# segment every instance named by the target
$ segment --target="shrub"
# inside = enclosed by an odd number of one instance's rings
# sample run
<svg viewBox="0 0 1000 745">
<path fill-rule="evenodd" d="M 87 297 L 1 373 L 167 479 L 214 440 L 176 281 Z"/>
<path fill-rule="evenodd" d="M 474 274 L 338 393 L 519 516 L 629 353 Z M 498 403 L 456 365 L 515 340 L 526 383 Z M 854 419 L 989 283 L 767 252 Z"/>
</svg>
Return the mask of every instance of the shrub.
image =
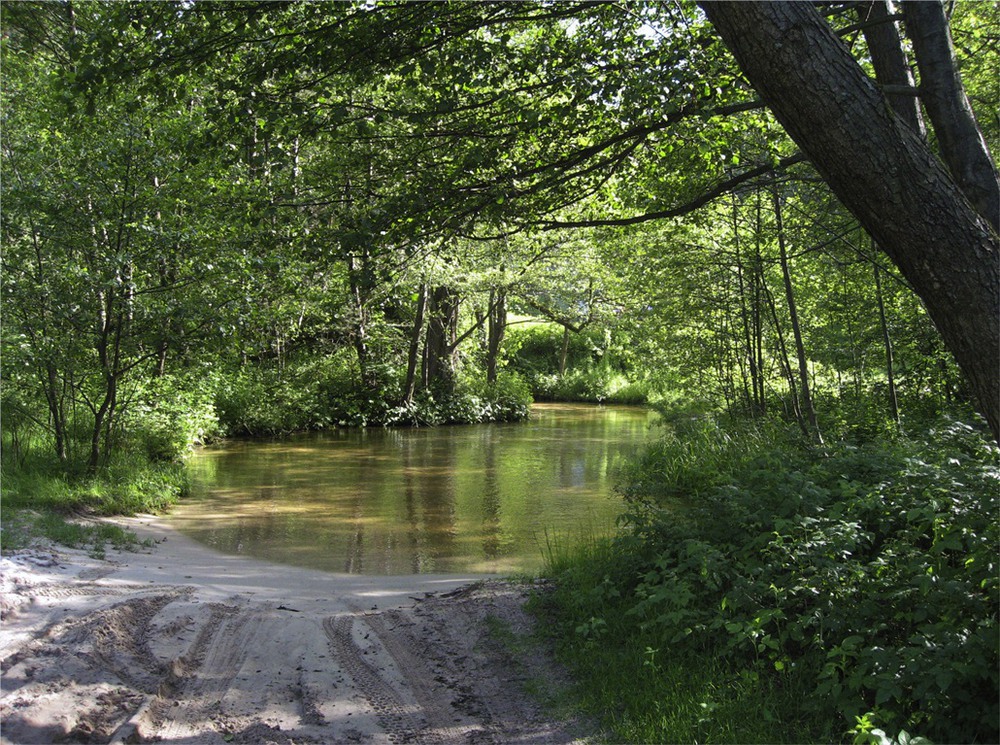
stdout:
<svg viewBox="0 0 1000 745">
<path fill-rule="evenodd" d="M 129 408 L 123 423 L 128 443 L 144 452 L 149 459 L 155 461 L 170 461 L 182 459 L 195 445 L 204 443 L 219 434 L 219 423 L 214 404 L 213 380 L 209 377 L 199 379 L 193 376 L 183 378 L 164 376 L 149 381 Z"/>
<path fill-rule="evenodd" d="M 969 426 L 948 421 L 923 440 L 904 440 L 859 446 L 836 443 L 814 453 L 776 427 L 728 429 L 698 418 L 658 442 L 635 466 L 624 490 L 631 506 L 613 550 L 624 557 L 600 584 L 581 594 L 567 621 L 582 642 L 617 614 L 622 619 L 619 633 L 641 636 L 649 646 L 686 659 L 711 658 L 804 691 L 803 705 L 817 721 L 830 723 L 823 736 L 832 736 L 863 721 L 890 732 L 914 731 L 938 741 L 993 742 L 998 738 L 998 594 L 997 449 Z"/>
</svg>

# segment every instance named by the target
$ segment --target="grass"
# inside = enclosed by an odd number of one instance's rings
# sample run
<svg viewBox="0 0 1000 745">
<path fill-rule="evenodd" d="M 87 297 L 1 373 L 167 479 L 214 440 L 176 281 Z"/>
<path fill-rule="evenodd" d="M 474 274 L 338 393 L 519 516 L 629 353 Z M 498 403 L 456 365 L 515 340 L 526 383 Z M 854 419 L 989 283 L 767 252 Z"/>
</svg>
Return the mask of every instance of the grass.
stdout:
<svg viewBox="0 0 1000 745">
<path fill-rule="evenodd" d="M 95 556 L 103 556 L 107 546 L 122 550 L 136 550 L 143 545 L 133 533 L 119 526 L 90 519 L 95 517 L 163 512 L 187 490 L 187 482 L 182 466 L 172 463 L 152 463 L 137 455 L 120 456 L 97 476 L 78 475 L 57 466 L 37 452 L 16 463 L 5 463 L 0 475 L 0 500 L 2 524 L 0 535 L 0 552 L 5 553 L 30 547 L 41 542 L 50 542 L 74 548 L 88 548 Z"/>
<path fill-rule="evenodd" d="M 15 510 L 11 515 L 5 510 L 2 531 L 0 535 L 0 552 L 5 553 L 30 548 L 41 543 L 51 542 L 72 548 L 85 548 L 95 558 L 105 558 L 107 546 L 122 551 L 134 551 L 151 544 L 147 541 L 140 541 L 134 533 L 112 523 L 87 523 L 52 512 L 41 513 L 29 510 Z"/>
<path fill-rule="evenodd" d="M 544 641 L 536 636 L 515 633 L 508 622 L 496 616 L 490 615 L 485 618 L 485 623 L 490 639 L 502 649 L 508 659 L 508 663 L 522 677 L 521 686 L 525 692 L 550 711 L 559 711 L 567 705 L 563 692 L 544 676 L 532 674 L 530 666 L 522 661 L 537 658 L 543 654 Z"/>
</svg>

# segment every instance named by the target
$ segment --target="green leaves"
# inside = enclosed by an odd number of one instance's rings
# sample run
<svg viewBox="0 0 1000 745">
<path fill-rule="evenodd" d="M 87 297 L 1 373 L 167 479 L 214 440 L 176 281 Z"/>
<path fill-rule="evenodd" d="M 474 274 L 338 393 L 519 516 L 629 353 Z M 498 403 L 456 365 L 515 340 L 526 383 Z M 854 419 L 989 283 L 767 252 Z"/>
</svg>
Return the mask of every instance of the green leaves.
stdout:
<svg viewBox="0 0 1000 745">
<path fill-rule="evenodd" d="M 660 502 L 643 504 L 632 492 L 633 508 L 626 518 L 634 531 L 619 547 L 645 559 L 631 578 L 624 578 L 622 612 L 644 632 L 669 643 L 675 656 L 706 648 L 718 650 L 734 665 L 791 676 L 812 688 L 811 705 L 826 717 L 842 715 L 849 721 L 867 711 L 878 711 L 878 722 L 890 730 L 915 729 L 937 740 L 991 739 L 996 734 L 982 723 L 995 721 L 996 706 L 974 696 L 997 685 L 995 637 L 1000 606 L 995 551 L 1000 532 L 996 520 L 997 450 L 978 434 L 950 424 L 926 442 L 914 441 L 859 449 L 829 444 L 821 460 L 808 460 L 804 452 L 761 441 L 750 458 L 739 445 L 748 433 L 717 434 L 690 448 L 703 457 L 671 462 L 690 437 L 655 446 L 631 477 L 639 492 Z M 702 466 L 707 460 L 719 475 L 714 485 L 688 479 L 684 470 Z M 697 492 L 658 484 L 663 480 L 699 485 Z M 776 454 L 775 468 L 761 468 Z"/>
</svg>

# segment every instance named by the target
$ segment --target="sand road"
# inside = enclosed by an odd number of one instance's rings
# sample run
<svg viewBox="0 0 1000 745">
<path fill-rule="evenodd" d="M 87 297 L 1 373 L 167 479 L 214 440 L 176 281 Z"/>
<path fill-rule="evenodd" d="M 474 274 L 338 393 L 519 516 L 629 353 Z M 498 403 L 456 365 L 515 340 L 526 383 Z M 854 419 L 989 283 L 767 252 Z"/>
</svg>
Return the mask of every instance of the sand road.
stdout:
<svg viewBox="0 0 1000 745">
<path fill-rule="evenodd" d="M 0 560 L 2 631 L 0 635 L 0 741 L 6 745 L 55 742 L 298 745 L 306 743 L 586 743 L 581 722 L 555 720 L 524 687 L 543 691 L 562 684 L 558 669 L 536 648 L 528 655 L 511 652 L 517 645 L 499 642 L 489 627 L 505 629 L 510 640 L 530 632 L 532 620 L 521 609 L 530 587 L 470 575 L 383 577 L 331 574 L 218 554 L 171 530 L 162 519 L 143 517 L 120 521 L 156 545 L 149 553 L 115 553 L 100 561 L 77 551 L 38 548 Z"/>
</svg>

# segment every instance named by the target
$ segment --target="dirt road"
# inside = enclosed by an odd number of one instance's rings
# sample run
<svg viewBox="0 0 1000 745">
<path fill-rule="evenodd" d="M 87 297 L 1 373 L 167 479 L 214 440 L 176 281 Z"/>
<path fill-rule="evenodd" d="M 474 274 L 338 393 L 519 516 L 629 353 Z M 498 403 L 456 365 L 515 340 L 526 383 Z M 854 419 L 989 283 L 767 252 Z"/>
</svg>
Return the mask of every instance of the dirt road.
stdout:
<svg viewBox="0 0 1000 745">
<path fill-rule="evenodd" d="M 443 576 L 369 577 L 330 574 L 219 555 L 174 533 L 159 519 L 128 520 L 130 527 L 157 544 L 150 553 L 116 554 L 104 562 L 73 551 L 35 550 L 0 560 L 2 630 L 0 641 L 2 743 L 238 743 L 296 745 L 307 743 L 585 743 L 580 722 L 556 721 L 525 688 L 548 693 L 561 684 L 558 669 L 536 648 L 526 655 L 522 647 L 533 622 L 521 608 L 530 588 L 487 578 Z"/>
</svg>

